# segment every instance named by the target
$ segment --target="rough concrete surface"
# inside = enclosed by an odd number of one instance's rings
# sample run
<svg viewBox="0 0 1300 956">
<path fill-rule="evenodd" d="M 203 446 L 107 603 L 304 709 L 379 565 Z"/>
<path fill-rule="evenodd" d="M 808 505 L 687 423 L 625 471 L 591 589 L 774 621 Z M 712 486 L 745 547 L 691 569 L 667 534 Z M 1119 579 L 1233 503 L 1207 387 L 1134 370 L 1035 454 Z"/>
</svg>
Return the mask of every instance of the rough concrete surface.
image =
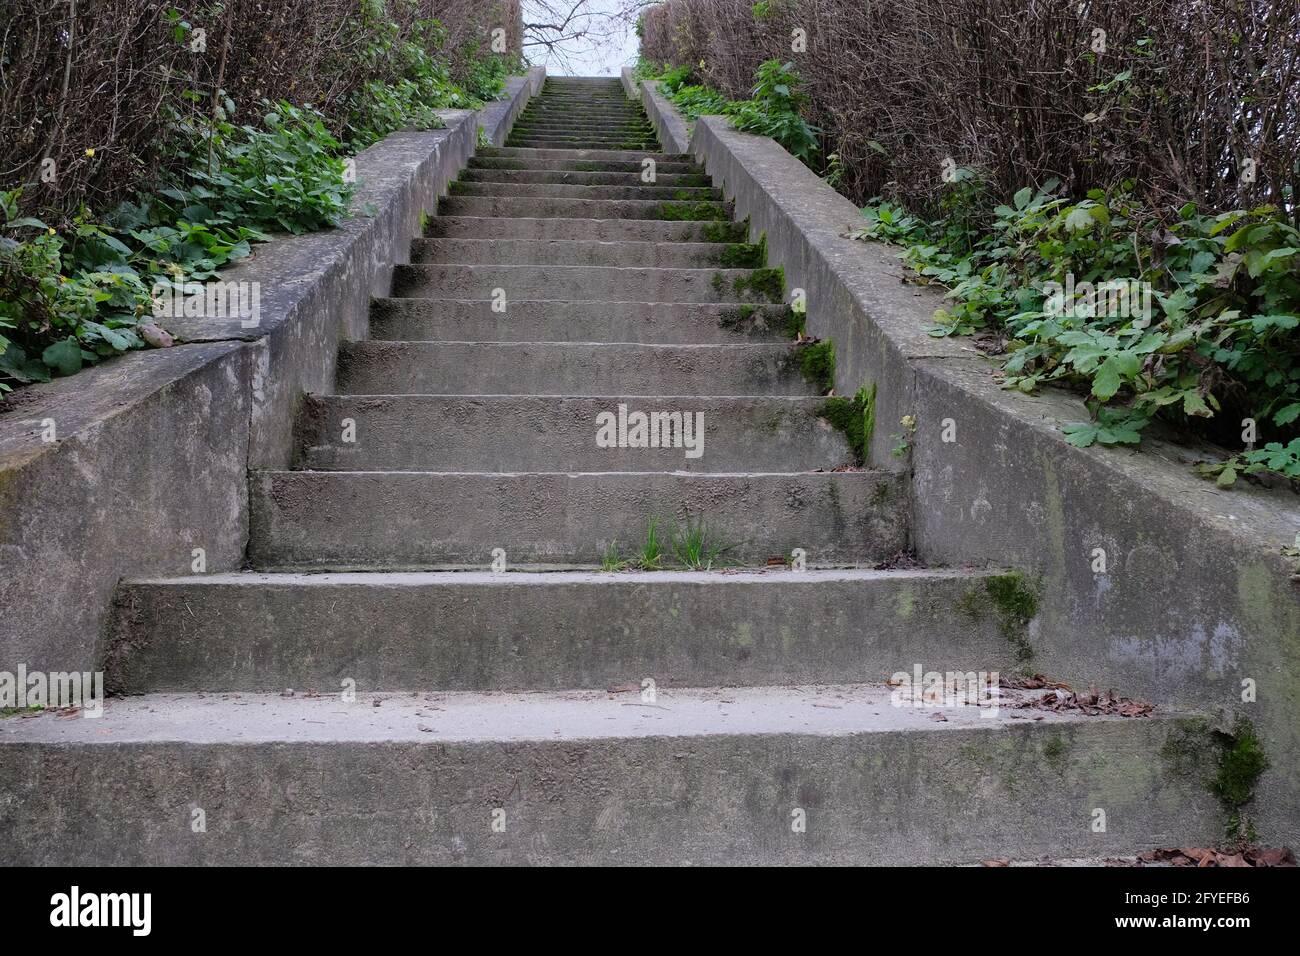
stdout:
<svg viewBox="0 0 1300 956">
<path fill-rule="evenodd" d="M 300 699 L 272 695 L 152 696 L 114 702 L 99 721 L 44 717 L 0 723 L 0 776 L 14 782 L 0 810 L 0 832 L 11 863 L 390 863 L 673 864 L 958 862 L 990 857 L 1101 856 L 1160 845 L 1200 844 L 1218 832 L 1217 810 L 1196 780 L 1172 771 L 1160 755 L 1179 718 L 1136 719 L 1044 717 L 1041 721 L 979 717 L 978 708 L 949 709 L 938 723 L 930 711 L 891 707 L 888 689 L 878 685 L 664 691 L 645 704 L 638 693 L 449 694 Z M 1107 832 L 1092 833 L 1092 810 L 1108 807 Z M 206 812 L 207 832 L 190 829 L 196 807 Z"/>
</svg>

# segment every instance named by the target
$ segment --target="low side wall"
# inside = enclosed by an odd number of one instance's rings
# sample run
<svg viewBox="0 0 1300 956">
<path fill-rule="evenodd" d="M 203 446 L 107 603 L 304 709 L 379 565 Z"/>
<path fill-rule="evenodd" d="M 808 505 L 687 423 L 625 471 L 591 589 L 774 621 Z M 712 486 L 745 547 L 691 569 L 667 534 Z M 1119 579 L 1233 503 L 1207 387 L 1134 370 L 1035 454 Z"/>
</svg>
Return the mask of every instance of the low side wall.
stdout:
<svg viewBox="0 0 1300 956">
<path fill-rule="evenodd" d="M 992 376 L 995 366 L 960 340 L 928 337 L 940 294 L 904 283 L 902 267 L 891 249 L 846 238 L 859 218 L 856 208 L 770 139 L 739 133 L 722 117 L 703 117 L 697 124 L 690 148 L 758 235 L 766 235 L 771 263 L 785 267 L 788 287 L 806 290 L 810 334 L 836 341 L 838 394 L 876 386 L 876 429 L 869 449 L 872 464 L 887 467 L 900 463 L 889 450 L 905 439 L 913 475 L 913 543 L 920 559 L 933 564 L 1015 566 L 1037 578 L 1041 599 L 1030 633 L 1034 669 L 1069 681 L 1202 710 L 1228 726 L 1240 714 L 1254 722 L 1273 761 L 1250 812 L 1267 840 L 1300 845 L 1300 578 L 1281 550 L 1300 534 L 1300 498 L 1287 491 L 1244 487 L 1226 492 L 1192 473 L 1189 452 L 1149 440 L 1141 451 L 1071 447 L 1058 426 L 1089 417 L 1079 397 L 1054 390 L 1030 397 L 1000 389 Z M 899 424 L 904 415 L 915 417 L 915 433 Z M 1100 552 L 1105 551 L 1106 571 L 1093 571 Z M 1242 701 L 1253 685 L 1256 701 Z"/>
<path fill-rule="evenodd" d="M 446 130 L 395 133 L 356 156 L 358 188 L 353 216 L 335 230 L 278 239 L 256 248 L 254 256 L 221 274 L 224 282 L 257 282 L 257 325 L 244 329 L 239 317 L 167 319 L 161 321 L 184 345 L 129 354 L 77 375 L 20 391 L 0 406 L 0 670 L 88 670 L 97 662 L 103 619 L 117 581 L 126 575 L 190 573 L 199 548 L 206 571 L 232 570 L 241 566 L 247 541 L 248 468 L 285 467 L 291 462 L 293 420 L 304 393 L 332 390 L 339 342 L 367 337 L 370 297 L 387 290 L 393 264 L 405 261 L 422 219 L 474 152 L 479 124 L 492 142 L 502 141 L 515 117 L 545 79 L 541 69 L 509 82 L 510 99 L 483 112 L 446 111 Z"/>
<path fill-rule="evenodd" d="M 664 151 L 671 154 L 685 154 L 689 152 L 691 138 L 687 123 L 673 105 L 659 93 L 657 81 L 642 81 L 639 88 L 639 96 L 633 98 L 639 99 L 658 136 Z M 625 68 L 623 72 L 623 82 L 626 89 L 630 85 L 636 89 L 630 70 Z"/>
</svg>

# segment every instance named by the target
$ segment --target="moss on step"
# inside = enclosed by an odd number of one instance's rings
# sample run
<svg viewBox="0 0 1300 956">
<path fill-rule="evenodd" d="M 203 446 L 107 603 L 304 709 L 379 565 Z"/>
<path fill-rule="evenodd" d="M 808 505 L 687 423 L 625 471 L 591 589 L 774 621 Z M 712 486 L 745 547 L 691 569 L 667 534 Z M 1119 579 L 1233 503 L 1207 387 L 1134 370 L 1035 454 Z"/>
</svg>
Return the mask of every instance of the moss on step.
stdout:
<svg viewBox="0 0 1300 956">
<path fill-rule="evenodd" d="M 1183 776 L 1201 777 L 1207 791 L 1219 801 L 1225 815 L 1225 830 L 1228 838 L 1254 841 L 1254 826 L 1242 811 L 1253 799 L 1260 777 L 1271 763 L 1262 741 L 1248 718 L 1238 715 L 1230 731 L 1212 730 L 1208 720 L 1201 717 L 1179 719 L 1159 752 L 1171 771 Z"/>
<path fill-rule="evenodd" d="M 802 345 L 799 349 L 800 368 L 804 378 L 822 394 L 831 391 L 834 386 L 836 365 L 835 348 L 833 341 L 829 339 L 824 339 Z"/>
<path fill-rule="evenodd" d="M 967 589 L 957 603 L 957 610 L 970 621 L 977 622 L 982 619 L 986 610 L 991 607 L 997 619 L 1000 632 L 1012 647 L 1017 661 L 1026 665 L 1035 655 L 1028 638 L 1029 623 L 1037 616 L 1039 604 L 1039 583 L 1016 570 L 984 579 L 982 587 L 977 584 Z"/>
<path fill-rule="evenodd" d="M 726 220 L 727 216 L 724 208 L 720 203 L 708 201 L 699 202 L 665 202 L 660 204 L 657 218 L 672 221 L 691 221 Z"/>
<path fill-rule="evenodd" d="M 1033 658 L 1033 650 L 1028 639 L 1028 626 L 1037 614 L 1039 604 L 1038 587 L 1019 572 L 1010 572 L 985 579 L 985 589 L 994 606 L 1003 636 L 1013 645 L 1017 661 L 1026 663 Z"/>
<path fill-rule="evenodd" d="M 711 243 L 745 243 L 748 238 L 748 222 L 718 221 L 710 224 L 704 228 L 703 241 Z"/>
<path fill-rule="evenodd" d="M 717 264 L 727 268 L 761 269 L 765 264 L 766 258 L 766 252 L 763 244 L 743 243 L 730 243 L 714 258 Z"/>
<path fill-rule="evenodd" d="M 448 195 L 465 195 L 469 194 L 469 183 L 461 180 L 455 180 L 448 183 Z"/>
<path fill-rule="evenodd" d="M 732 284 L 737 297 L 751 297 L 779 304 L 784 300 L 785 288 L 784 268 L 778 266 L 773 268 L 760 268 L 752 270 L 748 276 L 737 277 Z"/>
<path fill-rule="evenodd" d="M 861 387 L 852 399 L 836 395 L 828 398 L 818 410 L 818 415 L 844 434 L 854 456 L 854 463 L 860 466 L 865 464 L 875 422 L 876 386 L 873 382 L 869 389 Z"/>
</svg>

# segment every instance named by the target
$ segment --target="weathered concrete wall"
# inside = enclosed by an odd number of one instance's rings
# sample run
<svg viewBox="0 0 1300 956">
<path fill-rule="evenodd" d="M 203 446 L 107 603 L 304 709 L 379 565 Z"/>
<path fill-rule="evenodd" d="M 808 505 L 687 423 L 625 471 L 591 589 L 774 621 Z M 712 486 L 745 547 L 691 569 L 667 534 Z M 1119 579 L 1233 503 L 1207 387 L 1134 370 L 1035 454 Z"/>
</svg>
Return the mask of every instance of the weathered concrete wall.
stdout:
<svg viewBox="0 0 1300 956">
<path fill-rule="evenodd" d="M 423 216 L 473 154 L 479 123 L 493 142 L 501 141 L 526 100 L 542 86 L 544 72 L 510 80 L 510 99 L 489 112 L 445 111 L 446 130 L 396 133 L 358 155 L 355 214 L 337 229 L 274 241 L 256 249 L 252 259 L 222 273 L 224 282 L 257 282 L 260 305 L 256 327 L 242 328 L 240 317 L 165 319 L 162 323 L 186 345 L 126 355 L 77 376 L 26 389 L 0 406 L 0 670 L 86 670 L 95 665 L 112 590 L 123 575 L 190 573 L 194 548 L 202 548 L 208 572 L 239 568 L 247 545 L 248 468 L 288 467 L 293 453 L 293 419 L 305 392 L 331 391 L 340 342 L 367 337 L 370 297 L 387 291 L 393 264 L 405 261 Z"/>
<path fill-rule="evenodd" d="M 691 135 L 686 121 L 671 103 L 658 92 L 658 83 L 653 81 L 642 81 L 640 85 L 640 95 L 634 98 L 639 99 L 659 138 L 665 152 L 672 154 L 684 154 L 690 152 Z M 625 88 L 636 82 L 626 67 L 623 71 L 623 81 Z"/>
<path fill-rule="evenodd" d="M 902 463 L 889 450 L 906 437 L 913 476 L 913 541 L 919 556 L 929 563 L 1017 566 L 1041 578 L 1041 602 L 1031 632 L 1033 668 L 1084 686 L 1091 682 L 1161 702 L 1194 706 L 1226 722 L 1241 714 L 1254 721 L 1274 762 L 1250 811 L 1267 840 L 1300 844 L 1300 621 L 1300 580 L 1280 551 L 1300 533 L 1300 499 L 1290 492 L 1244 487 L 1226 492 L 1194 476 L 1187 452 L 1149 439 L 1140 451 L 1071 447 L 1058 426 L 1089 418 L 1081 399 L 1064 391 L 1028 396 L 1001 390 L 992 376 L 995 365 L 959 340 L 927 336 L 940 294 L 903 283 L 903 268 L 889 248 L 848 239 L 859 212 L 771 139 L 739 133 L 722 117 L 700 119 L 690 146 L 757 235 L 766 235 L 771 263 L 785 267 L 788 287 L 807 291 L 809 333 L 835 340 L 839 395 L 875 385 L 878 406 L 869 457 L 879 467 Z M 1243 680 L 1257 683 L 1258 701 L 1242 702 Z M 1096 547 L 1106 551 L 1106 573 L 1093 573 Z M 915 434 L 899 424 L 904 415 L 915 416 Z M 955 427 L 955 441 L 943 441 L 945 423 Z"/>
</svg>

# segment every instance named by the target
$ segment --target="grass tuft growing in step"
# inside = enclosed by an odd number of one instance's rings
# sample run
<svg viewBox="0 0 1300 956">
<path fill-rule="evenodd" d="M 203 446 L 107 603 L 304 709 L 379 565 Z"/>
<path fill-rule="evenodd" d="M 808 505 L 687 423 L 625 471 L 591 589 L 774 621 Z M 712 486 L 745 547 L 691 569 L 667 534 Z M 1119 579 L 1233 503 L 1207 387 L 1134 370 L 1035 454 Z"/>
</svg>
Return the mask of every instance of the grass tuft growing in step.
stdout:
<svg viewBox="0 0 1300 956">
<path fill-rule="evenodd" d="M 693 520 L 688 517 L 683 525 L 672 524 L 666 539 L 660 532 L 661 523 L 658 518 L 648 518 L 645 538 L 635 553 L 624 555 L 615 540 L 603 553 L 601 563 L 602 571 L 640 570 L 645 571 L 674 570 L 709 570 L 722 565 L 722 557 L 736 546 L 724 542 L 703 518 Z"/>
<path fill-rule="evenodd" d="M 748 222 L 719 221 L 705 226 L 703 234 L 703 241 L 711 243 L 745 243 L 748 238 Z"/>
</svg>

